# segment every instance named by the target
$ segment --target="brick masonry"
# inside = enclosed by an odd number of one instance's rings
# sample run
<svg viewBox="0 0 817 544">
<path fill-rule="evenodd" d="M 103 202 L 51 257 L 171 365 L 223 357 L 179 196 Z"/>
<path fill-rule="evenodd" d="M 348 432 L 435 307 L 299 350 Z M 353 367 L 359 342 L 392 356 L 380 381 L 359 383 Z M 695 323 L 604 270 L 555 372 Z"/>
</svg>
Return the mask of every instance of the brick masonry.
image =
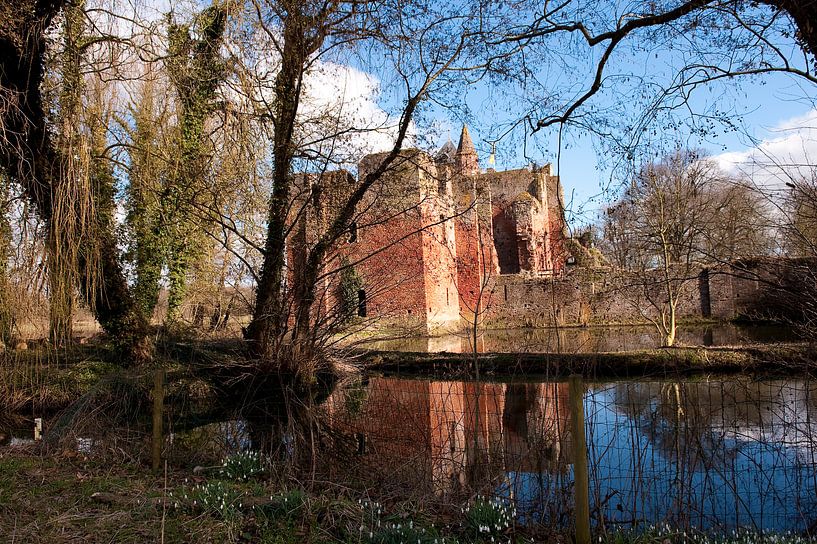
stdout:
<svg viewBox="0 0 817 544">
<path fill-rule="evenodd" d="M 430 334 L 458 329 L 472 319 L 476 310 L 483 325 L 491 327 L 543 327 L 560 325 L 619 324 L 643 323 L 656 316 L 666 298 L 659 271 L 646 272 L 641 276 L 608 269 L 589 269 L 568 265 L 567 239 L 562 188 L 550 165 L 537 168 L 482 172 L 468 130 L 464 127 L 457 148 L 449 141 L 434 157 L 415 149 L 403 151 L 393 166 L 378 180 L 359 207 L 348 237 L 337 246 L 325 265 L 327 272 L 344 262 L 352 263 L 363 284 L 358 296 L 367 316 L 386 326 L 397 325 Z M 764 259 L 710 269 L 694 268 L 672 270 L 672 284 L 679 292 L 679 319 L 729 318 L 763 313 L 758 301 L 768 301 L 781 275 L 792 274 L 793 268 L 782 259 Z M 299 192 L 294 209 L 301 210 L 289 247 L 290 277 L 295 279 L 306 248 L 316 240 L 363 177 L 383 163 L 385 153 L 363 157 L 358 168 L 358 178 L 345 171 L 295 176 Z M 336 274 L 326 273 L 318 319 L 331 314 L 338 303 Z"/>
</svg>

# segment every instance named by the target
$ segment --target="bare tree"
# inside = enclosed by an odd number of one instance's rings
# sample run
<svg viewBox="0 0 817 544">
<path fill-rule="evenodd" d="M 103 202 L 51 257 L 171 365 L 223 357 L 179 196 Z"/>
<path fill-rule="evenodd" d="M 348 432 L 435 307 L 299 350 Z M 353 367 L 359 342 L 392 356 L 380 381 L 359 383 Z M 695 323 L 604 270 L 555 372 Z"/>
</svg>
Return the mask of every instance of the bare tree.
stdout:
<svg viewBox="0 0 817 544">
<path fill-rule="evenodd" d="M 268 215 L 268 229 L 263 251 L 264 261 L 257 286 L 255 312 L 245 334 L 259 358 L 288 366 L 315 357 L 310 348 L 314 322 L 314 306 L 318 299 L 317 286 L 327 259 L 336 243 L 349 234 L 361 205 L 369 192 L 385 174 L 407 160 L 402 150 L 418 109 L 436 91 L 442 88 L 453 70 L 464 68 L 460 60 L 473 38 L 467 23 L 469 18 L 429 9 L 421 15 L 406 5 L 383 2 L 363 4 L 339 2 L 321 3 L 285 2 L 259 6 L 265 28 L 280 55 L 280 66 L 273 89 L 275 95 L 268 114 L 272 121 L 273 161 L 272 194 Z M 301 150 L 295 145 L 305 76 L 317 59 L 349 42 L 371 48 L 383 54 L 400 85 L 403 104 L 394 131 L 393 145 L 333 210 L 324 231 L 301 255 L 297 274 L 286 289 L 286 251 L 293 214 L 297 219 L 297 187 L 293 185 L 292 171 Z M 294 317 L 291 330 L 288 321 L 290 303 Z M 409 33 L 416 39 L 404 40 Z"/>
<path fill-rule="evenodd" d="M 711 162 L 694 152 L 680 150 L 660 161 L 643 166 L 622 199 L 607 211 L 604 218 L 605 241 L 617 265 L 628 271 L 625 282 L 630 290 L 638 295 L 633 302 L 643 317 L 653 323 L 661 334 L 663 344 L 670 346 L 674 344 L 679 308 L 696 280 L 702 267 L 729 263 L 735 259 L 766 254 L 769 249 L 768 222 L 763 212 L 762 199 L 745 185 L 728 178 Z"/>
</svg>

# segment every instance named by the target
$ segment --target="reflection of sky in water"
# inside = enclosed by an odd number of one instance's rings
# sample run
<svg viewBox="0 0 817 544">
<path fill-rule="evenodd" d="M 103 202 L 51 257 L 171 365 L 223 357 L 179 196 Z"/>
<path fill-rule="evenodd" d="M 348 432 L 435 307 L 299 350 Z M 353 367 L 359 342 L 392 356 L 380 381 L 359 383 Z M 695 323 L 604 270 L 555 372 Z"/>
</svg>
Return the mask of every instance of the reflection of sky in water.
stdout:
<svg viewBox="0 0 817 544">
<path fill-rule="evenodd" d="M 725 382 L 686 382 L 682 383 L 636 382 L 591 385 L 584 398 L 590 474 L 591 512 L 601 512 L 608 525 L 638 522 L 704 530 L 728 530 L 739 526 L 778 531 L 802 531 L 817 521 L 817 385 L 795 380 L 760 382 L 737 379 Z M 371 379 L 363 405 L 350 413 L 346 397 L 340 394 L 326 409 L 333 416 L 323 423 L 347 434 L 346 447 L 324 459 L 336 479 L 344 476 L 343 463 L 387 472 L 411 459 L 419 469 L 407 483 L 415 489 L 425 484 L 468 481 L 466 492 L 494 485 L 498 494 L 515 499 L 521 522 L 572 524 L 573 460 L 565 386 L 533 384 L 484 384 L 482 410 L 491 415 L 480 428 L 483 451 L 465 450 L 478 441 L 470 433 L 478 426 L 467 415 L 476 402 L 471 389 L 461 382 L 425 382 L 396 379 Z M 176 447 L 195 452 L 211 451 L 219 456 L 248 449 L 269 449 L 281 460 L 297 460 L 301 434 L 273 421 L 249 423 L 238 415 L 176 435 Z M 349 452 L 356 450 L 353 433 L 369 432 L 365 457 Z M 483 476 L 465 477 L 469 463 L 489 463 Z M 430 455 L 441 456 L 451 462 L 429 459 Z M 344 443 L 328 441 L 327 450 Z M 432 427 L 428 415 L 433 414 L 438 427 Z M 432 478 L 432 466 L 440 470 Z"/>
<path fill-rule="evenodd" d="M 637 417 L 616 406 L 617 396 L 620 403 L 621 388 L 636 388 L 638 384 L 592 388 L 584 399 L 590 475 L 591 512 L 600 509 L 608 523 L 667 522 L 674 526 L 726 530 L 741 526 L 777 531 L 802 531 L 817 521 L 817 466 L 814 448 L 815 424 L 813 410 L 785 393 L 783 402 L 770 402 L 774 410 L 758 425 L 723 415 L 702 428 L 688 428 L 686 419 L 681 418 L 678 433 L 667 417 L 657 417 L 658 405 L 654 400 L 638 407 L 643 409 Z M 571 496 L 573 479 L 572 466 L 567 474 L 507 473 L 509 482 L 500 487 L 501 494 L 516 496 L 524 518 L 532 522 L 541 517 L 556 521 L 548 511 L 551 504 L 560 502 L 557 495 L 559 489 Z"/>
</svg>

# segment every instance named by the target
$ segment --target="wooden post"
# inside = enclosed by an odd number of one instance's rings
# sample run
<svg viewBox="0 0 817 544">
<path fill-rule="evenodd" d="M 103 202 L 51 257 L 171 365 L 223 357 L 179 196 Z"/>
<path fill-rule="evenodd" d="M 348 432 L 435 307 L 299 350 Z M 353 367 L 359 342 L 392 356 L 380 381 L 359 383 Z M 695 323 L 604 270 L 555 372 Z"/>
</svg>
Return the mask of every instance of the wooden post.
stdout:
<svg viewBox="0 0 817 544">
<path fill-rule="evenodd" d="M 163 417 L 164 391 L 165 371 L 162 369 L 156 369 L 154 376 L 154 393 L 153 416 L 152 453 L 152 470 L 157 473 L 160 469 L 163 445 Z"/>
<path fill-rule="evenodd" d="M 569 393 L 573 440 L 575 492 L 575 524 L 576 544 L 590 544 L 591 539 L 590 528 L 589 497 L 589 482 L 587 460 L 587 451 L 585 435 L 583 401 L 584 388 L 581 375 L 570 375 L 569 380 Z"/>
</svg>

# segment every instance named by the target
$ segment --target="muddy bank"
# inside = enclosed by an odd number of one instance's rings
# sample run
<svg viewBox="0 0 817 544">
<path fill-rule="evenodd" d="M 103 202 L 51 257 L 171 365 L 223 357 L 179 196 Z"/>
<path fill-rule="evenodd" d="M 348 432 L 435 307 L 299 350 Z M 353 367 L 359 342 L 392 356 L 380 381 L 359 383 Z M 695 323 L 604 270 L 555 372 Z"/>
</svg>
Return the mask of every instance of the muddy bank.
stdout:
<svg viewBox="0 0 817 544">
<path fill-rule="evenodd" d="M 743 346 L 737 347 L 679 347 L 608 353 L 479 353 L 477 359 L 480 374 L 498 377 L 565 377 L 572 374 L 580 374 L 587 378 L 634 378 L 705 374 L 726 375 L 744 373 L 783 375 L 811 373 L 817 370 L 817 346 L 805 343 Z M 392 374 L 443 377 L 475 377 L 474 353 L 435 353 L 380 351 L 358 352 L 361 363 L 366 370 Z"/>
</svg>

